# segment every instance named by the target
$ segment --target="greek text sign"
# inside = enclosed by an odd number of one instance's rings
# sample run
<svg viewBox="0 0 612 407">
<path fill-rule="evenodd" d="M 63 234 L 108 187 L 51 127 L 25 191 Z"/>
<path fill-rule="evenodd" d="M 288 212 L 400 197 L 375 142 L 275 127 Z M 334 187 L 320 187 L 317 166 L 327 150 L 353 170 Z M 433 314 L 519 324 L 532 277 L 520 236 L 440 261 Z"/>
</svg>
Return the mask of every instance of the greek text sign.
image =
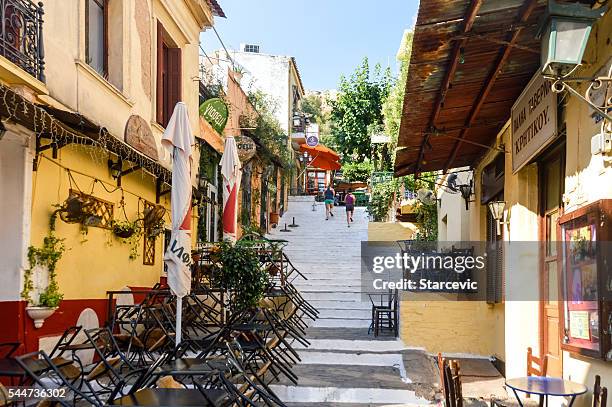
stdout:
<svg viewBox="0 0 612 407">
<path fill-rule="evenodd" d="M 551 89 L 551 83 L 542 76 L 538 70 L 513 106 L 511 114 L 512 142 L 512 159 L 513 173 L 517 172 L 557 136 L 557 96 Z"/>
<path fill-rule="evenodd" d="M 206 102 L 202 103 L 199 109 L 199 113 L 213 128 L 217 133 L 222 134 L 228 119 L 229 112 L 227 106 L 223 100 L 218 98 L 214 98 L 204 101 Z"/>
<path fill-rule="evenodd" d="M 236 136 L 235 139 L 236 145 L 241 163 L 244 163 L 251 159 L 256 153 L 256 145 L 254 141 L 250 138 L 246 136 Z"/>
</svg>

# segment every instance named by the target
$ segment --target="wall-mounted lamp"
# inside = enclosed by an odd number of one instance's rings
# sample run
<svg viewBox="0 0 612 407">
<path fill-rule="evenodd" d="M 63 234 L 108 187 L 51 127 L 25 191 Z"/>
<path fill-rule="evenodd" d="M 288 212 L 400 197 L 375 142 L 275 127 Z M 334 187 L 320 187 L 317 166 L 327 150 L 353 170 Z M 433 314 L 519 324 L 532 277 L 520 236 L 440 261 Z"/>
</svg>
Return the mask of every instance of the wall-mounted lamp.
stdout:
<svg viewBox="0 0 612 407">
<path fill-rule="evenodd" d="M 575 77 L 569 76 L 580 65 L 587 45 L 593 24 L 608 11 L 605 5 L 594 10 L 583 4 L 560 4 L 553 0 L 548 0 L 548 6 L 546 18 L 536 37 L 541 39 L 541 66 L 543 75 L 552 81 L 552 90 L 558 94 L 566 90 L 588 104 L 609 122 L 612 118 L 609 114 L 609 101 L 604 101 L 603 106 L 598 106 L 590 100 L 591 89 L 598 89 L 604 86 L 604 82 L 612 82 L 611 71 L 608 75 L 593 78 Z M 569 85 L 571 83 L 590 82 L 591 84 L 586 91 L 584 96 Z"/>
<path fill-rule="evenodd" d="M 121 181 L 122 177 L 131 173 L 141 168 L 138 164 L 135 164 L 131 167 L 123 171 L 123 162 L 121 158 L 117 158 L 119 159 L 115 162 L 110 158 L 107 163 L 109 168 L 110 174 L 113 178 L 117 180 L 117 186 L 121 186 Z"/>
<path fill-rule="evenodd" d="M 592 9 L 586 5 L 575 3 L 560 4 L 553 0 L 549 0 L 544 22 L 540 28 L 538 35 L 541 39 L 541 63 L 542 71 L 546 73 L 554 73 L 560 75 L 572 71 L 576 66 L 581 64 L 592 26 L 605 12 L 607 8 L 605 6 L 597 9 Z"/>
<path fill-rule="evenodd" d="M 123 160 L 119 159 L 115 163 L 112 159 L 108 159 L 108 166 L 110 173 L 111 177 L 115 179 L 119 179 L 121 177 L 122 167 L 122 161 Z"/>
<path fill-rule="evenodd" d="M 493 218 L 496 222 L 497 230 L 497 236 L 501 235 L 501 224 L 507 224 L 508 222 L 503 220 L 506 205 L 506 201 L 490 201 L 487 205 L 491 214 Z"/>
<path fill-rule="evenodd" d="M 470 198 L 472 194 L 472 189 L 473 183 L 471 179 L 469 183 L 470 184 L 466 184 L 458 185 L 459 190 L 464 200 L 465 200 L 466 210 L 470 210 L 469 209 Z"/>
</svg>

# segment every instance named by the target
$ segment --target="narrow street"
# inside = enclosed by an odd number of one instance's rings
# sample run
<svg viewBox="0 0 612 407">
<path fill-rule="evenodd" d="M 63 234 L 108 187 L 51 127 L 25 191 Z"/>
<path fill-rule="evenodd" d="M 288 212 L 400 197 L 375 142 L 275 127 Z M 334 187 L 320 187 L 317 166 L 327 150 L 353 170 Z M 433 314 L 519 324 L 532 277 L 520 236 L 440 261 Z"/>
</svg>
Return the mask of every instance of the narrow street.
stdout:
<svg viewBox="0 0 612 407">
<path fill-rule="evenodd" d="M 335 207 L 334 217 L 326 221 L 323 203 L 316 203 L 313 211 L 314 197 L 290 197 L 289 210 L 283 217 L 279 226 L 270 234 L 275 238 L 281 238 L 290 241 L 285 250 L 296 266 L 309 280 L 296 280 L 296 284 L 303 294 L 320 312 L 320 318 L 309 328 L 308 337 L 312 346 L 300 351 L 301 363 L 294 369 L 300 381 L 298 387 L 287 381 L 273 386 L 274 391 L 291 406 L 324 406 L 413 405 L 432 404 L 437 378 L 437 371 L 432 360 L 423 350 L 406 349 L 402 341 L 389 335 L 377 338 L 368 334 L 371 304 L 361 296 L 360 273 L 360 242 L 368 238 L 368 220 L 365 208 L 357 207 L 350 229 L 346 224 L 344 207 Z M 294 216 L 299 227 L 289 228 L 292 232 L 280 232 L 286 223 L 290 225 Z"/>
</svg>

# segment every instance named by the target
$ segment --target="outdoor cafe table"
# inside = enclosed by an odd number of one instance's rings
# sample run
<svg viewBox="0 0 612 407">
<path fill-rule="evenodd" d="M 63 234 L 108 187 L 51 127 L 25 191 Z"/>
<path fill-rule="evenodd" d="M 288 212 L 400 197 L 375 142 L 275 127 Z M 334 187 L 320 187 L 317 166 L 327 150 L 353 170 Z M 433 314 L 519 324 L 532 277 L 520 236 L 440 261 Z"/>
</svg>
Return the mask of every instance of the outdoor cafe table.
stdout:
<svg viewBox="0 0 612 407">
<path fill-rule="evenodd" d="M 586 393 L 587 389 L 585 385 L 557 378 L 533 376 L 510 379 L 506 381 L 506 386 L 512 389 L 519 404 L 522 407 L 523 405 L 517 393 L 517 391 L 529 394 L 539 395 L 541 400 L 544 396 L 546 399 L 546 404 L 548 407 L 548 396 L 571 397 L 568 407 L 572 406 L 575 400 L 576 396 Z"/>
</svg>

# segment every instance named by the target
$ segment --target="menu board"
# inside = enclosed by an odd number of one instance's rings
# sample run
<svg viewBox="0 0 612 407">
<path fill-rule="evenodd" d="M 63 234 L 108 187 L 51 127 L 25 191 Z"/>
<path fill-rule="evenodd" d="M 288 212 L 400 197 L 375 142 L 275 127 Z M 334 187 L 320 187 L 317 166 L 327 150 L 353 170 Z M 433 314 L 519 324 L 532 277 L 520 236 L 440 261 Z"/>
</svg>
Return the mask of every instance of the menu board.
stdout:
<svg viewBox="0 0 612 407">
<path fill-rule="evenodd" d="M 563 273 L 564 293 L 565 343 L 581 348 L 598 351 L 600 344 L 598 299 L 597 250 L 596 217 L 588 213 L 562 225 L 563 234 L 564 266 Z"/>
</svg>

